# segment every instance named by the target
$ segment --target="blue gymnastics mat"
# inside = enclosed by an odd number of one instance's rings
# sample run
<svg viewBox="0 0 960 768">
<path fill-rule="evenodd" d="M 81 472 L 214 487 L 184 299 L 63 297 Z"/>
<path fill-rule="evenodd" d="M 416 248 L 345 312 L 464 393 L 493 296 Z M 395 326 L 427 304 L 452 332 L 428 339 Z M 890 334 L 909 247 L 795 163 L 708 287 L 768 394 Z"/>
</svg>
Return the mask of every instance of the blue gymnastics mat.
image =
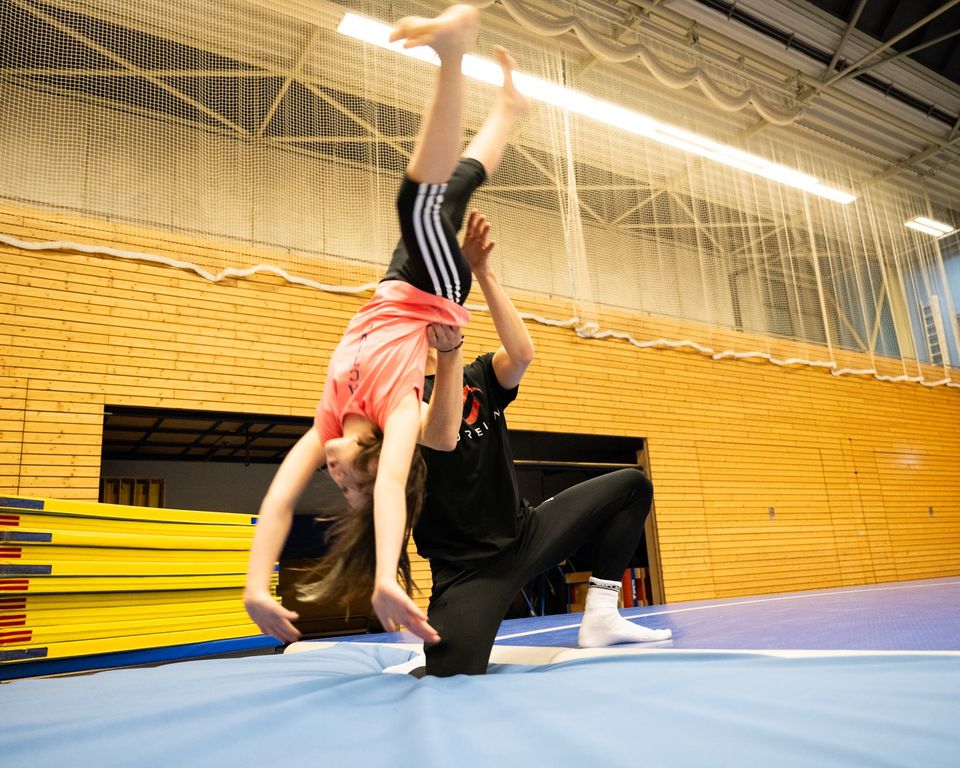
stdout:
<svg viewBox="0 0 960 768">
<path fill-rule="evenodd" d="M 672 629 L 673 639 L 657 647 L 681 650 L 754 650 L 758 651 L 807 650 L 837 651 L 874 650 L 905 651 L 936 650 L 960 650 L 960 578 L 948 578 L 758 596 L 652 606 L 623 610 L 623 615 L 648 627 Z M 554 615 L 545 618 L 504 621 L 497 639 L 499 644 L 575 646 L 579 615 Z"/>
<path fill-rule="evenodd" d="M 57 766 L 251 766 L 310 762 L 324 765 L 511 766 L 915 766 L 956 768 L 960 761 L 960 651 L 911 647 L 875 650 L 734 648 L 709 650 L 690 647 L 620 647 L 616 652 L 558 661 L 561 654 L 581 654 L 558 641 L 575 615 L 506 622 L 493 659 L 538 652 L 535 647 L 506 646 L 520 637 L 549 639 L 548 663 L 493 663 L 487 676 L 418 680 L 406 675 L 382 674 L 386 667 L 413 659 L 417 650 L 383 641 L 404 637 L 367 636 L 376 642 L 318 643 L 310 652 L 180 662 L 158 667 L 107 671 L 82 676 L 19 680 L 0 686 L 0 763 L 6 768 Z M 675 628 L 674 644 L 700 645 L 692 619 L 739 608 L 746 611 L 808 602 L 773 597 L 650 607 L 642 623 Z M 848 636 L 923 618 L 899 614 L 878 622 L 876 606 L 854 608 L 867 592 L 832 590 L 847 602 L 841 613 L 831 597 L 823 611 L 810 611 L 821 623 L 842 624 Z M 930 600 L 925 612 L 958 620 L 952 598 L 954 581 L 915 583 L 917 593 L 947 595 L 946 603 Z M 757 615 L 750 615 L 743 636 L 775 637 L 777 632 L 758 632 Z M 733 635 L 733 619 L 721 621 L 709 642 Z M 813 629 L 795 616 L 786 634 Z"/>
<path fill-rule="evenodd" d="M 624 617 L 653 629 L 672 629 L 672 640 L 632 647 L 679 651 L 708 650 L 755 651 L 760 653 L 822 651 L 960 651 L 960 578 L 947 578 L 757 596 L 649 606 L 622 610 Z M 581 614 L 562 614 L 504 621 L 497 636 L 497 646 L 519 646 L 575 648 Z M 404 632 L 376 635 L 358 635 L 338 639 L 347 642 L 412 642 L 417 638 Z"/>
</svg>

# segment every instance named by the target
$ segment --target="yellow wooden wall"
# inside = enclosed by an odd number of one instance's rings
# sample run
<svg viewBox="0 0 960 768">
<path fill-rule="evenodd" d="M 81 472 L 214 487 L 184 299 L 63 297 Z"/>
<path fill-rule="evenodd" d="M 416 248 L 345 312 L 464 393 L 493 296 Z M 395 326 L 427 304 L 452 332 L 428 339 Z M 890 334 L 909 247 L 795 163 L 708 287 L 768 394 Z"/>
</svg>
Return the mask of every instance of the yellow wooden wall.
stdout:
<svg viewBox="0 0 960 768">
<path fill-rule="evenodd" d="M 823 369 L 778 366 L 762 361 L 715 361 L 696 352 L 636 348 L 623 341 L 581 339 L 569 330 L 531 324 L 539 355 L 509 413 L 513 428 L 646 437 L 656 493 L 656 511 L 666 600 L 676 601 L 960 574 L 960 390 L 833 376 Z M 105 404 L 310 415 L 320 394 L 326 359 L 362 298 L 328 294 L 265 276 L 211 283 L 189 272 L 161 265 L 59 251 L 38 252 L 0 246 L 0 492 L 82 499 L 97 498 L 103 409 Z M 229 245 L 73 217 L 9 207 L 0 209 L 0 232 L 24 239 L 85 242 L 191 260 Z M 478 312 L 467 332 L 466 355 L 476 354 L 497 344 L 489 318 Z M 541 308 L 527 296 L 520 305 L 534 312 Z M 427 583 L 424 564 L 417 564 L 418 580 Z"/>
</svg>

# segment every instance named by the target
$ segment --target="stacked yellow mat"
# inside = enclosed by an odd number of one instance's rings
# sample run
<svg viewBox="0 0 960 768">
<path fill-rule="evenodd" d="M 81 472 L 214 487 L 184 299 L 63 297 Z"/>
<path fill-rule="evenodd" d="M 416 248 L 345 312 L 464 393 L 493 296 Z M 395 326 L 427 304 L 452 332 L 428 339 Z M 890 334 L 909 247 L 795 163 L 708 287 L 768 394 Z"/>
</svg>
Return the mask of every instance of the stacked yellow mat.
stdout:
<svg viewBox="0 0 960 768">
<path fill-rule="evenodd" d="M 0 495 L 0 665 L 201 643 L 260 635 L 243 608 L 242 593 L 248 553 L 256 519 L 242 514 L 163 509 Z"/>
</svg>

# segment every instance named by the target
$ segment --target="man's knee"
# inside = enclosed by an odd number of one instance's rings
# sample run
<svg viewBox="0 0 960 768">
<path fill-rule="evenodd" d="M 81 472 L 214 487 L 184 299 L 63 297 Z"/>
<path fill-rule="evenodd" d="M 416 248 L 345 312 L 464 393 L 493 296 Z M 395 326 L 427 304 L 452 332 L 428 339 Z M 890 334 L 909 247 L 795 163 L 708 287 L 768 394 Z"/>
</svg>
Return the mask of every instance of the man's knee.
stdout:
<svg viewBox="0 0 960 768">
<path fill-rule="evenodd" d="M 476 675 L 486 673 L 492 643 L 478 642 L 477 638 L 451 632 L 445 637 L 441 633 L 441 639 L 438 643 L 425 647 L 426 675 L 444 677 L 460 674 Z"/>
<path fill-rule="evenodd" d="M 653 495 L 653 486 L 652 482 L 646 474 L 639 468 L 624 468 L 613 473 L 624 486 L 629 488 L 635 492 L 651 496 Z"/>
</svg>

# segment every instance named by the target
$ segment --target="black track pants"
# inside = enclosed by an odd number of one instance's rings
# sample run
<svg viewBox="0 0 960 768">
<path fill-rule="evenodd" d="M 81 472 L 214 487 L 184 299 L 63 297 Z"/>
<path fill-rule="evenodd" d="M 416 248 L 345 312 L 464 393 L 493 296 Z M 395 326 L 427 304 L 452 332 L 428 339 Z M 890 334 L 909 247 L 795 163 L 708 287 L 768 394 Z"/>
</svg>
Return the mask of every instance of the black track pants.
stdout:
<svg viewBox="0 0 960 768">
<path fill-rule="evenodd" d="M 440 642 L 426 648 L 427 675 L 484 674 L 497 630 L 509 606 L 524 584 L 548 568 L 557 564 L 585 545 L 591 545 L 593 556 L 593 575 L 598 578 L 619 581 L 639 543 L 652 500 L 653 488 L 648 478 L 639 470 L 623 469 L 579 484 L 542 503 L 528 515 L 519 538 L 511 547 L 480 566 L 469 570 L 432 560 L 433 586 L 428 613 L 430 623 L 441 636 Z"/>
</svg>

